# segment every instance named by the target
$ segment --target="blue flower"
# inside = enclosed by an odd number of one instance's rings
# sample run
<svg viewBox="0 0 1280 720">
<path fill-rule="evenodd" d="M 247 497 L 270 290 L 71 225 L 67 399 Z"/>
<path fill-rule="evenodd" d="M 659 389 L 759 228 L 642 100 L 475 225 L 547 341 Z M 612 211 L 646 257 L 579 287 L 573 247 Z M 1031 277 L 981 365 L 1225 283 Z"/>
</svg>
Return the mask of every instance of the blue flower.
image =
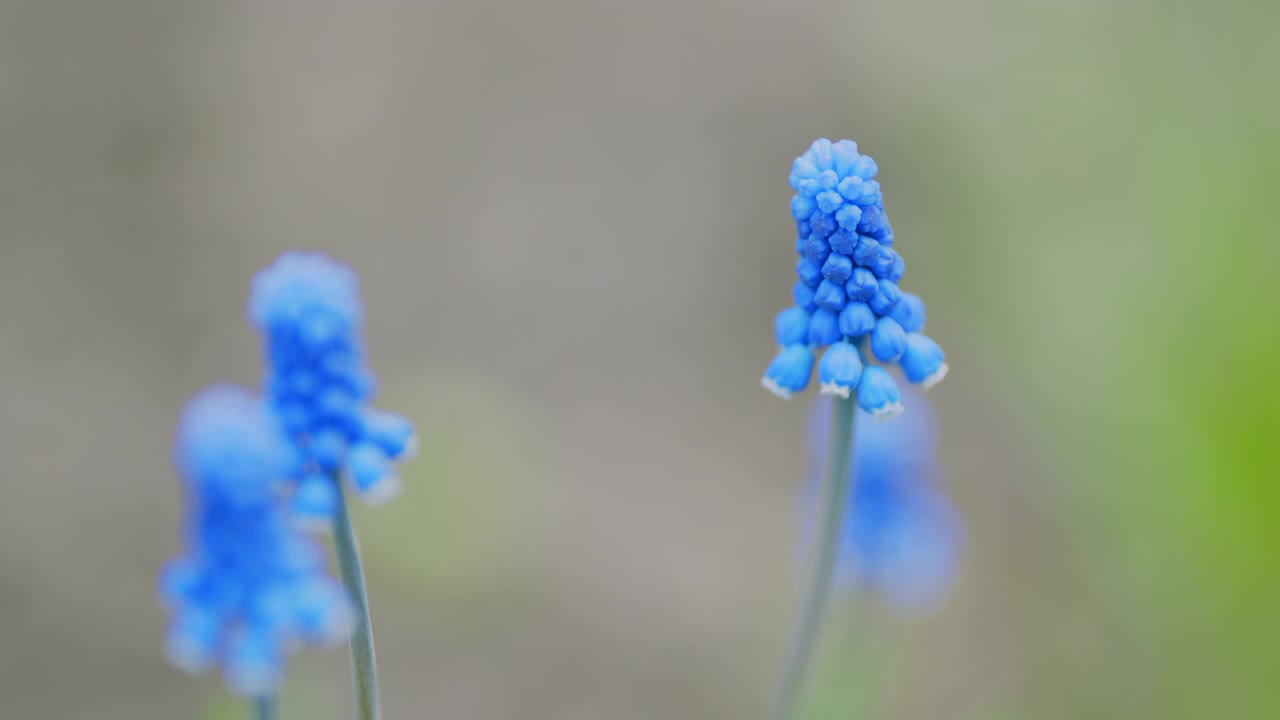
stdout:
<svg viewBox="0 0 1280 720">
<path fill-rule="evenodd" d="M 851 392 L 858 384 L 862 371 L 862 363 L 857 349 L 848 342 L 840 342 L 830 346 L 823 356 L 819 366 L 820 393 L 826 395 L 836 395 L 843 398 L 848 398 Z"/>
<path fill-rule="evenodd" d="M 301 460 L 294 503 L 299 518 L 324 524 L 334 516 L 337 488 L 325 489 L 333 474 L 344 471 L 362 497 L 375 504 L 394 497 L 400 488 L 396 462 L 408 458 L 414 450 L 413 428 L 405 419 L 372 410 L 368 405 L 374 391 L 374 377 L 366 365 L 362 337 L 363 312 L 355 274 L 348 267 L 320 254 L 287 253 L 255 276 L 248 315 L 266 340 L 267 374 L 265 384 L 270 403 L 296 447 Z"/>
<path fill-rule="evenodd" d="M 847 344 L 860 354 L 858 365 L 869 370 L 868 353 L 880 362 L 901 364 L 909 381 L 931 387 L 947 373 L 940 350 L 932 340 L 910 339 L 924 328 L 925 306 L 918 296 L 901 291 L 898 285 L 905 271 L 905 261 L 894 248 L 894 233 L 884 209 L 882 189 L 875 177 L 879 170 L 873 158 L 859 153 L 855 142 L 819 139 L 794 162 L 789 182 L 795 193 L 790 203 L 797 230 L 796 248 L 801 257 L 796 267 L 799 279 L 793 288 L 793 306 L 775 319 L 775 338 L 785 348 L 766 373 L 762 384 L 784 398 L 808 385 L 794 376 L 806 367 L 797 351 L 789 353 L 791 346 L 808 343 L 811 356 L 830 346 L 840 346 L 841 355 L 829 364 L 818 362 L 819 372 L 849 365 Z M 821 387 L 858 392 L 860 405 L 882 419 L 899 411 L 897 386 L 889 374 L 860 372 L 849 387 L 820 380 Z M 779 383 L 783 355 L 789 357 L 785 384 Z"/>
<path fill-rule="evenodd" d="M 846 593 L 862 589 L 878 592 L 896 607 L 907 612 L 935 609 L 946 597 L 953 586 L 964 543 L 963 522 L 947 497 L 937 489 L 940 474 L 936 461 L 935 422 L 927 401 L 914 395 L 916 411 L 893 423 L 875 423 L 866 413 L 859 413 L 855 421 L 854 462 L 850 503 L 842 532 L 836 582 Z M 821 482 L 825 442 L 830 431 L 831 401 L 816 401 L 810 424 L 810 457 L 806 493 L 811 498 L 807 503 L 811 508 Z"/>
<path fill-rule="evenodd" d="M 913 332 L 906 335 L 901 365 L 908 379 L 912 382 L 921 384 L 926 390 L 941 381 L 946 375 L 949 369 L 943 352 L 936 342 L 922 334 Z"/>
<path fill-rule="evenodd" d="M 889 419 L 903 412 L 902 397 L 899 387 L 890 374 L 878 365 L 864 368 L 858 388 L 857 400 L 860 408 L 877 420 Z"/>
<path fill-rule="evenodd" d="M 802 391 L 808 384 L 812 374 L 815 358 L 811 349 L 805 345 L 798 344 L 784 347 L 767 369 L 761 382 L 764 387 L 776 395 L 788 400 L 793 393 Z"/>
<path fill-rule="evenodd" d="M 220 665 L 232 691 L 245 696 L 272 695 L 283 676 L 288 653 L 302 644 L 326 645 L 344 642 L 352 627 L 352 608 L 343 587 L 327 574 L 323 555 L 292 522 L 280 491 L 283 482 L 297 472 L 298 456 L 264 403 L 244 389 L 216 385 L 193 397 L 183 412 L 177 433 L 176 464 L 184 481 L 188 507 L 185 525 L 186 552 L 167 566 L 160 579 L 160 595 L 173 613 L 166 643 L 169 660 L 185 670 L 197 673 Z"/>
</svg>

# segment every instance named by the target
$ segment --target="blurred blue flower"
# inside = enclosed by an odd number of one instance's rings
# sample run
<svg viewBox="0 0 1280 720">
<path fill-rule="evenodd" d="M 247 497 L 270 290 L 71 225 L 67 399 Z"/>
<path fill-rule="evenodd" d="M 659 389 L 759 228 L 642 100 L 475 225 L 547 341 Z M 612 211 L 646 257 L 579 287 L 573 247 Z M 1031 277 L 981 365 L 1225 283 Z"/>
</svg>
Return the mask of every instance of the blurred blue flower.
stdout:
<svg viewBox="0 0 1280 720">
<path fill-rule="evenodd" d="M 799 377 L 820 349 L 836 344 L 842 354 L 837 364 L 817 363 L 820 373 L 838 366 L 848 368 L 846 343 L 860 353 L 859 366 L 871 370 L 870 357 L 884 363 L 902 363 L 907 379 L 928 388 L 940 381 L 949 370 L 939 345 L 920 334 L 924 326 L 924 304 L 917 296 L 900 291 L 898 284 L 905 270 L 905 260 L 893 249 L 894 235 L 885 211 L 874 159 L 859 154 L 855 142 L 818 139 L 793 165 L 789 183 L 796 192 L 790 204 L 798 233 L 796 248 L 801 257 L 796 267 L 799 280 L 793 288 L 794 305 L 775 319 L 775 338 L 780 346 L 779 354 L 762 379 L 763 386 L 784 399 L 808 386 L 808 377 Z M 846 398 L 856 391 L 860 406 L 881 420 L 901 412 L 900 393 L 892 376 L 882 372 L 863 372 L 851 382 L 820 382 L 820 392 Z"/>
<path fill-rule="evenodd" d="M 365 362 L 361 333 L 363 314 L 355 272 L 322 254 L 288 252 L 255 276 L 248 310 L 252 322 L 265 337 L 267 370 L 265 388 L 271 404 L 301 456 L 293 509 L 302 520 L 328 523 L 336 512 L 339 489 L 331 478 L 343 470 L 361 497 L 374 504 L 393 498 L 401 486 L 395 463 L 411 456 L 416 445 L 413 427 L 406 419 L 369 408 L 376 381 Z"/>
<path fill-rule="evenodd" d="M 220 665 L 231 689 L 244 697 L 272 695 L 283 677 L 288 652 L 302 644 L 337 644 L 347 639 L 352 627 L 352 609 L 343 587 L 327 574 L 322 553 L 293 525 L 281 492 L 299 462 L 293 448 L 261 400 L 242 388 L 216 385 L 195 396 L 184 409 L 176 438 L 176 464 L 183 479 L 187 506 L 185 522 L 185 553 L 170 563 L 160 575 L 160 596 L 173 613 L 166 642 L 168 658 L 182 669 L 197 673 Z"/>
<path fill-rule="evenodd" d="M 935 488 L 940 476 L 935 457 L 935 419 L 927 400 L 913 392 L 917 410 L 892 423 L 875 423 L 867 413 L 859 412 L 855 421 L 853 487 L 842 533 L 836 579 L 846 593 L 861 588 L 877 591 L 895 607 L 907 611 L 923 611 L 937 607 L 946 597 L 954 582 L 964 542 L 963 522 L 948 499 Z M 820 486 L 831 422 L 832 402 L 825 398 L 815 402 L 809 421 L 809 469 L 806 484 L 807 512 L 813 511 Z"/>
</svg>

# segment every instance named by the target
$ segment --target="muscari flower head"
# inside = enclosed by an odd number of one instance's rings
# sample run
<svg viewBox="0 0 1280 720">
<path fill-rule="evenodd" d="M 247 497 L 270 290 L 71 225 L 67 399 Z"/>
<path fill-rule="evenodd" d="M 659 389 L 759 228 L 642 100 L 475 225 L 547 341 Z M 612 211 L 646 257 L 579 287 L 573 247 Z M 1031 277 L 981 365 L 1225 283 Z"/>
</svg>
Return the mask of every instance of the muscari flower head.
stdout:
<svg viewBox="0 0 1280 720">
<path fill-rule="evenodd" d="M 901 611 L 923 611 L 936 608 L 952 588 L 964 541 L 963 523 L 949 500 L 936 489 L 939 473 L 935 457 L 935 422 L 927 402 L 921 396 L 915 405 L 921 409 L 894 423 L 876 423 L 868 413 L 859 412 L 855 422 L 854 463 L 850 503 L 842 530 L 837 582 L 846 593 L 862 589 L 876 591 Z M 831 402 L 825 399 L 816 403 L 811 417 L 808 493 L 815 498 L 821 479 L 826 441 L 831 425 Z"/>
<path fill-rule="evenodd" d="M 302 458 L 293 504 L 299 520 L 327 523 L 336 513 L 339 489 L 331 478 L 342 471 L 361 496 L 375 505 L 397 495 L 400 484 L 396 463 L 411 456 L 416 445 L 413 427 L 405 418 L 371 409 L 369 403 L 374 391 L 374 377 L 366 364 L 361 332 L 364 315 L 355 274 L 347 267 L 321 254 L 287 253 L 255 276 L 249 306 L 250 319 L 266 339 L 266 390 L 271 404 Z"/>
<path fill-rule="evenodd" d="M 886 419 L 901 412 L 901 394 L 893 378 L 869 362 L 900 363 L 908 380 L 927 389 L 943 379 L 948 369 L 942 349 L 924 334 L 925 306 L 918 296 L 901 291 L 898 284 L 906 268 L 902 257 L 893 249 L 894 235 L 886 215 L 875 160 L 859 153 L 855 142 L 819 139 L 794 163 L 789 183 L 796 192 L 790 204 L 797 228 L 798 280 L 792 290 L 793 305 L 775 318 L 775 338 L 781 349 L 761 379 L 765 388 L 785 399 L 809 385 L 818 350 L 827 349 L 818 366 L 821 393 L 847 398 L 856 392 L 860 407 L 875 419 Z"/>
<path fill-rule="evenodd" d="M 185 552 L 165 568 L 160 579 L 160 597 L 173 613 L 165 646 L 171 662 L 185 670 L 198 673 L 219 665 L 232 691 L 245 696 L 270 695 L 280 683 L 289 651 L 303 644 L 337 644 L 346 639 L 352 626 L 352 612 L 346 592 L 326 571 L 323 555 L 292 521 L 281 493 L 299 461 L 293 448 L 262 401 L 244 389 L 216 385 L 192 398 L 181 416 L 176 443 L 176 463 L 182 477 L 188 506 L 185 522 Z"/>
</svg>

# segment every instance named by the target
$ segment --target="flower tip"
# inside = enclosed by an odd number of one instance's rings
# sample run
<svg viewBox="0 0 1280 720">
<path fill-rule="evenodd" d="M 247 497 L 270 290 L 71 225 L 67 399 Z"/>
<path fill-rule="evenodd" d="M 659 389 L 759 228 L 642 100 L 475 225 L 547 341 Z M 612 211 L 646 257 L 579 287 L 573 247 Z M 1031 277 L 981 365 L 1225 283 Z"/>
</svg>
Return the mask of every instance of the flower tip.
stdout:
<svg viewBox="0 0 1280 720">
<path fill-rule="evenodd" d="M 903 412 L 904 408 L 901 402 L 892 402 L 877 408 L 870 412 L 872 419 L 877 422 L 885 422 L 895 418 Z"/>
<path fill-rule="evenodd" d="M 174 633 L 167 640 L 165 650 L 166 659 L 173 665 L 183 671 L 195 675 L 208 671 L 213 666 L 213 656 L 209 649 L 194 639 L 181 633 Z"/>
<path fill-rule="evenodd" d="M 392 500 L 400 494 L 403 486 L 402 479 L 394 473 L 387 473 L 371 484 L 360 491 L 361 496 L 370 506 L 377 506 Z"/>
<path fill-rule="evenodd" d="M 402 451 L 392 459 L 398 462 L 406 462 L 416 458 L 420 448 L 420 442 L 418 434 L 414 433 L 404 443 Z"/>
<path fill-rule="evenodd" d="M 835 382 L 820 383 L 819 393 L 822 395 L 829 395 L 838 397 L 844 399 L 848 399 L 852 390 L 852 386 Z"/>
<path fill-rule="evenodd" d="M 936 371 L 921 381 L 922 388 L 927 391 L 942 381 L 946 377 L 949 372 L 949 365 L 944 361 Z"/>
<path fill-rule="evenodd" d="M 789 400 L 792 396 L 792 392 L 786 388 L 783 387 L 774 379 L 766 375 L 761 378 L 761 385 L 772 394 L 784 400 Z"/>
</svg>

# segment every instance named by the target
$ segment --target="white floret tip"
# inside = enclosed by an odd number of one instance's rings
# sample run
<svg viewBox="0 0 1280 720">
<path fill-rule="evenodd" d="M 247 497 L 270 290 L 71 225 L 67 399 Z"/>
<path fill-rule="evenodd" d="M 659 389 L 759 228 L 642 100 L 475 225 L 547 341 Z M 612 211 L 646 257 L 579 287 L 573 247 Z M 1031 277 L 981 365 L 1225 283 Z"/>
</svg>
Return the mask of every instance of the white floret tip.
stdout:
<svg viewBox="0 0 1280 720">
<path fill-rule="evenodd" d="M 791 399 L 792 395 L 791 391 L 782 387 L 773 379 L 765 375 L 761 380 L 761 385 L 767 390 L 776 396 L 785 400 Z"/>
<path fill-rule="evenodd" d="M 419 450 L 420 444 L 419 436 L 415 433 L 407 440 L 404 447 L 398 457 L 394 458 L 397 462 L 406 462 L 412 460 L 416 457 Z"/>
<path fill-rule="evenodd" d="M 402 489 L 402 480 L 397 474 L 386 474 L 360 494 L 366 502 L 372 506 L 380 505 L 393 499 L 399 495 Z"/>
<path fill-rule="evenodd" d="M 834 382 L 820 384 L 819 394 L 824 395 L 830 395 L 839 397 L 843 399 L 849 399 L 852 387 L 847 385 L 844 385 Z"/>
<path fill-rule="evenodd" d="M 924 379 L 921 383 L 922 388 L 927 391 L 940 382 L 946 377 L 949 371 L 949 365 L 945 362 L 940 365 L 936 371 Z"/>
<path fill-rule="evenodd" d="M 883 422 L 891 419 L 902 413 L 904 409 L 903 405 L 899 402 L 887 404 L 875 409 L 871 414 L 873 419 L 878 422 Z"/>
<path fill-rule="evenodd" d="M 206 649 L 184 638 L 176 638 L 167 643 L 165 654 L 170 663 L 181 670 L 193 675 L 200 674 L 210 669 L 213 664 L 213 659 Z"/>
</svg>

